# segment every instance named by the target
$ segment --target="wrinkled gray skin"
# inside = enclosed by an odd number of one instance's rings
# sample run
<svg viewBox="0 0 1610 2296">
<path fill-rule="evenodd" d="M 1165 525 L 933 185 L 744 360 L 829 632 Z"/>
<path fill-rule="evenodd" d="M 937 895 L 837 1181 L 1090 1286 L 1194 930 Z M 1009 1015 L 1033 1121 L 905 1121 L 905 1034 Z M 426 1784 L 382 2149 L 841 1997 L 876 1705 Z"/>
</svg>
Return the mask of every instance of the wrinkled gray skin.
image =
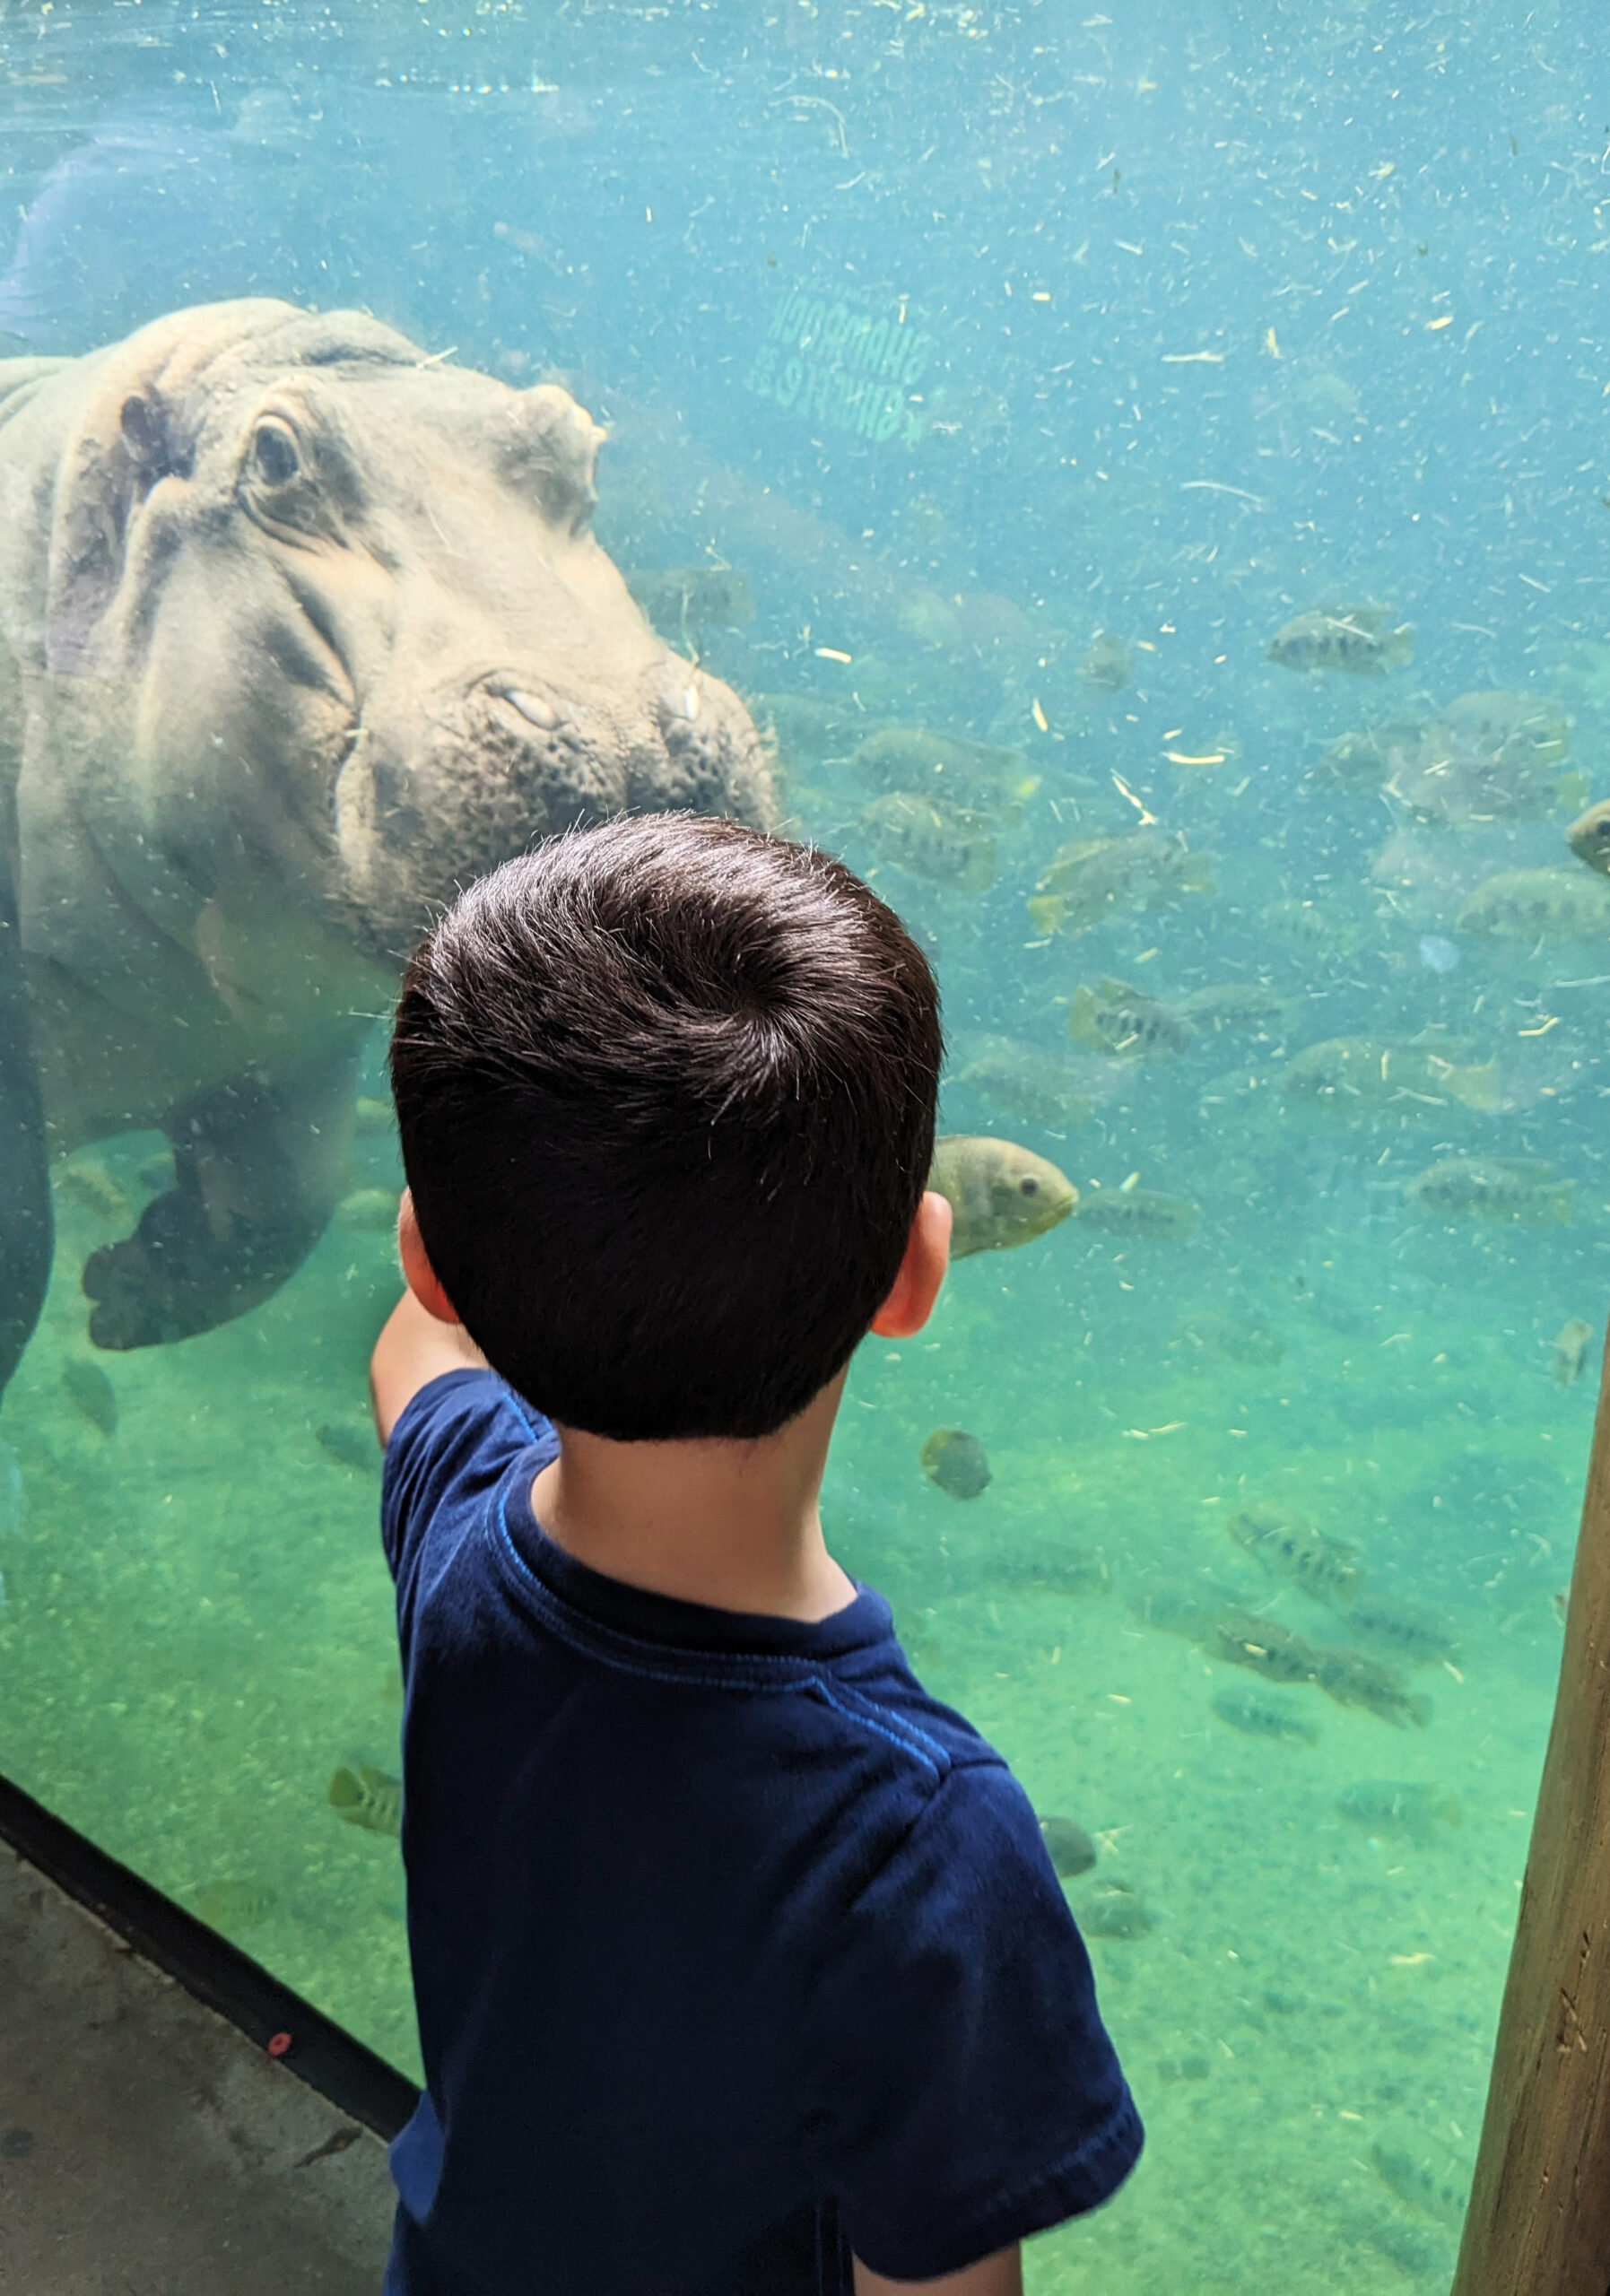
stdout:
<svg viewBox="0 0 1610 2296">
<path fill-rule="evenodd" d="M 134 1235 L 92 1255 L 83 1274 L 95 1344 L 129 1349 L 205 1331 L 270 1296 L 318 1239 L 336 1196 L 361 1044 L 428 917 L 463 883 L 553 830 L 629 809 L 679 807 L 770 821 L 770 783 L 756 730 L 731 691 L 666 650 L 588 529 L 599 430 L 569 396 L 437 365 L 376 321 L 256 300 L 176 313 L 85 359 L 0 361 L 0 1383 L 10 1374 L 37 1317 L 51 1260 L 48 1159 L 88 1139 L 155 1125 L 173 1144 L 177 1186 L 148 1205 Z"/>
</svg>

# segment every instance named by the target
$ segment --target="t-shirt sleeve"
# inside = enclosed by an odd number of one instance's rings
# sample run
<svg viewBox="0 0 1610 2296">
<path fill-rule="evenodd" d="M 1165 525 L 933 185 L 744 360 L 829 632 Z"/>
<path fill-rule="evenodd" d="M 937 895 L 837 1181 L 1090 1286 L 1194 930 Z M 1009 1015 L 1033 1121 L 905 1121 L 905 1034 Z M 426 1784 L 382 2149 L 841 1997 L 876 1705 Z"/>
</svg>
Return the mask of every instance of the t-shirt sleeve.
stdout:
<svg viewBox="0 0 1610 2296">
<path fill-rule="evenodd" d="M 488 1496 L 518 1454 L 542 1446 L 531 1462 L 533 1474 L 558 1448 L 552 1426 L 490 1371 L 466 1368 L 442 1375 L 421 1387 L 398 1416 L 385 1450 L 381 1491 L 381 1529 L 384 1550 L 397 1588 L 399 1620 L 405 1645 L 418 1591 L 445 1567 Z"/>
<path fill-rule="evenodd" d="M 944 2276 L 1108 2199 L 1131 2170 L 1143 2144 L 1141 2124 L 1097 2007 L 1090 1963 L 1025 1796 L 1004 1765 L 970 1764 L 953 1769 L 849 1909 L 814 2004 L 816 2105 L 810 2114 L 853 2250 L 872 2270 L 899 2281 Z"/>
</svg>

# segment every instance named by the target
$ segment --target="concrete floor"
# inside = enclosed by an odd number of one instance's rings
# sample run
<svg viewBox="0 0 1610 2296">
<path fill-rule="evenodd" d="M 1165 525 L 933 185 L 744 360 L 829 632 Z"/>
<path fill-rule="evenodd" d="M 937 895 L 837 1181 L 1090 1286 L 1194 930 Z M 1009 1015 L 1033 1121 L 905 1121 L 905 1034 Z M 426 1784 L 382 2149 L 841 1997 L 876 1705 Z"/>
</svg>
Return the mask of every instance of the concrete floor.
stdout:
<svg viewBox="0 0 1610 2296">
<path fill-rule="evenodd" d="M 155 1969 L 0 1842 L 0 2290 L 13 2296 L 378 2296 L 387 2246 L 393 2198 L 382 2145 Z"/>
</svg>

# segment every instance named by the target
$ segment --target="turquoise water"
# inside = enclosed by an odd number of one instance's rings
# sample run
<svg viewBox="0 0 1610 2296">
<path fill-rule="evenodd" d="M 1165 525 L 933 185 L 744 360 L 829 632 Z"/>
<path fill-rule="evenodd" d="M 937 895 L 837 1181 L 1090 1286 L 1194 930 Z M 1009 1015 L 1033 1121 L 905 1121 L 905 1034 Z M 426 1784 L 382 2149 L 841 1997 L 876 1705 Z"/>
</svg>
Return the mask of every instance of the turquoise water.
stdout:
<svg viewBox="0 0 1610 2296">
<path fill-rule="evenodd" d="M 667 641 L 735 686 L 771 744 L 783 816 L 871 874 L 936 956 L 953 1048 L 944 1122 L 1049 1158 L 1081 1193 L 1075 1216 L 1020 1247 L 960 1260 L 928 1331 L 857 1359 L 823 1504 L 836 1550 L 890 1595 L 918 1670 L 1004 1747 L 1040 1808 L 1088 1830 L 1098 1862 L 1068 1883 L 1152 2142 L 1113 2208 L 1035 2246 L 1040 2291 L 1385 2292 L 1448 2283 L 1471 2164 L 1553 1690 L 1602 1335 L 1610 1216 L 1599 1139 L 1610 926 L 1564 830 L 1605 784 L 1610 656 L 1605 595 L 1604 70 L 1586 7 L 1138 6 L 1118 13 L 897 5 L 85 10 L 0 13 L 13 254 L 0 242 L 0 353 L 75 355 L 187 303 L 245 293 L 370 310 L 439 356 L 518 385 L 559 378 L 609 428 L 596 523 Z M 57 1159 L 52 1287 L 0 1416 L 0 1767 L 411 2072 L 416 2070 L 395 1839 L 331 1805 L 336 1771 L 396 1773 L 399 1701 L 363 1367 L 396 1284 L 382 1193 L 399 1184 L 375 1037 L 332 1222 L 269 1301 L 204 1336 L 114 1355 L 90 1345 L 80 1272 L 169 1180 L 160 1134 L 113 1134 Z M 991 1479 L 964 1500 L 924 1474 L 923 1445 L 942 1428 L 976 1438 Z M 1493 879 L 1552 870 L 1529 909 Z"/>
</svg>

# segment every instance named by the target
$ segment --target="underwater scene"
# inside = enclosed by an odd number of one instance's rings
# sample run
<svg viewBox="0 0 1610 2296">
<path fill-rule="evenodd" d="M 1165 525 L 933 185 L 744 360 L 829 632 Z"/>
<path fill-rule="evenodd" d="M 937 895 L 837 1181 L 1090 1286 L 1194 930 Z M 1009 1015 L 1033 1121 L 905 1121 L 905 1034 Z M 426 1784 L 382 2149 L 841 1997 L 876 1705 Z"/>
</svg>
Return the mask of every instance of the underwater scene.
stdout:
<svg viewBox="0 0 1610 2296">
<path fill-rule="evenodd" d="M 1110 2208 L 1032 2244 L 1036 2296 L 1389 2296 L 1451 2277 L 1553 1692 L 1610 1287 L 1610 803 L 1609 68 L 1588 0 L 1159 0 L 964 5 L 926 0 L 348 0 L 341 6 L 0 0 L 0 754 L 7 801 L 0 989 L 0 1770 L 417 2077 L 398 1857 L 400 1692 L 365 1365 L 398 1287 L 385 1022 L 399 962 L 434 903 L 535 835 L 630 804 L 728 809 L 838 851 L 900 910 L 936 961 L 950 1048 L 936 1178 L 957 1207 L 955 1264 L 929 1328 L 857 1356 L 823 1495 L 830 1544 L 890 1599 L 917 1672 L 1005 1751 L 1039 1810 L 1150 2135 L 1141 2168 Z"/>
</svg>

